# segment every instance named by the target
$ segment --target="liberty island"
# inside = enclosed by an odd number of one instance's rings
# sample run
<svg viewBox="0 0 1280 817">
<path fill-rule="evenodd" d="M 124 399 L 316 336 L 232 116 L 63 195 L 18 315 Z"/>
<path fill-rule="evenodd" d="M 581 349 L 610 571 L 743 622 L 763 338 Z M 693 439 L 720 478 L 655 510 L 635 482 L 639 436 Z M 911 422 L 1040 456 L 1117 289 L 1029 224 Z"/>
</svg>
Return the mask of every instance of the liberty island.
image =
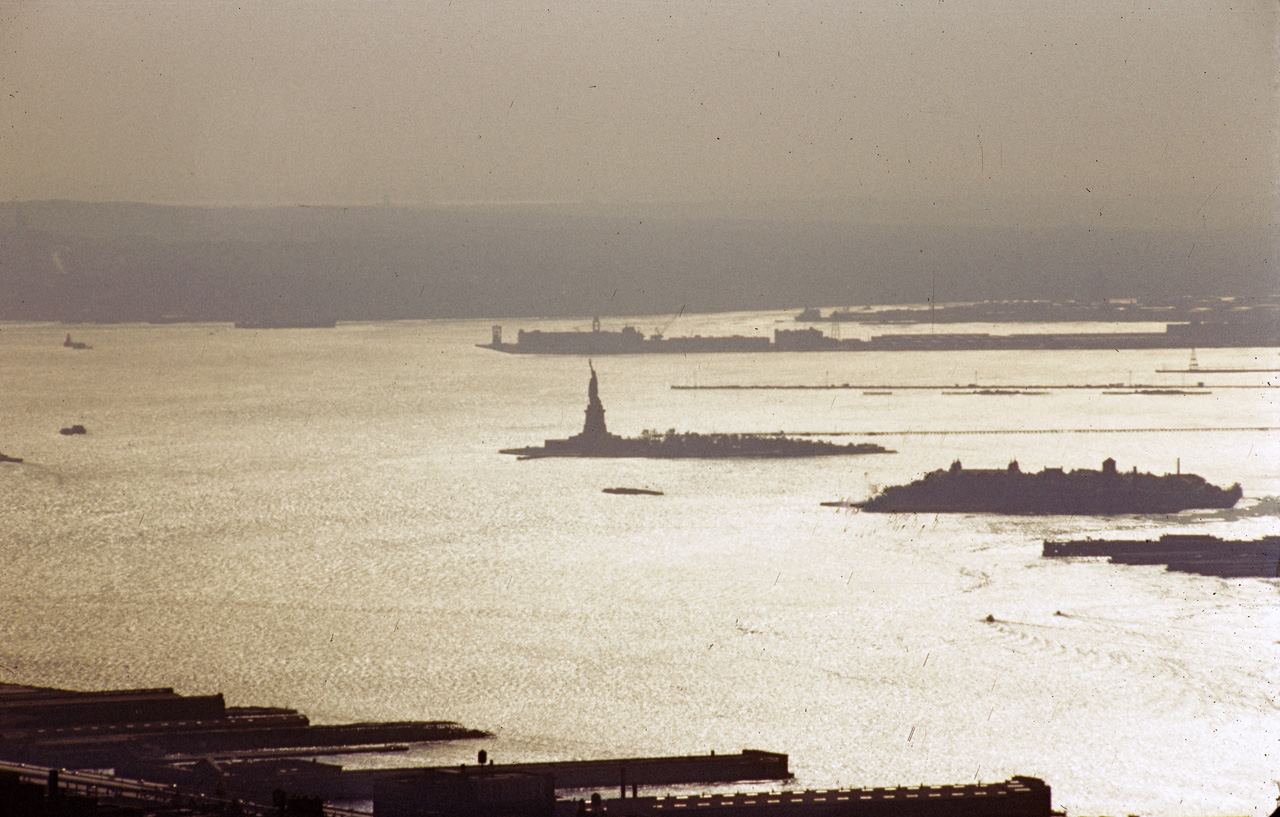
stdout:
<svg viewBox="0 0 1280 817">
<path fill-rule="evenodd" d="M 605 409 L 599 396 L 597 375 L 592 365 L 584 425 L 580 433 L 566 439 L 547 439 L 543 446 L 503 449 L 500 453 L 516 455 L 520 459 L 567 457 L 694 459 L 755 458 L 784 458 L 895 453 L 880 445 L 869 443 L 853 443 L 842 445 L 820 440 L 803 439 L 781 433 L 707 434 L 669 430 L 665 432 L 646 430 L 633 439 L 609 433 L 604 420 Z"/>
</svg>

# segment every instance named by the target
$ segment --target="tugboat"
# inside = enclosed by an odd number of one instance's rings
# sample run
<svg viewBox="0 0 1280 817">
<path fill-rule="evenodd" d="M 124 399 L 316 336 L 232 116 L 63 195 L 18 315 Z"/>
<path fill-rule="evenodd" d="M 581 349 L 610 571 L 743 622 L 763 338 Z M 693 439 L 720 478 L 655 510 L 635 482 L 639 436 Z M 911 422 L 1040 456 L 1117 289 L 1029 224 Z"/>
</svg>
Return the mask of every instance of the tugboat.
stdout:
<svg viewBox="0 0 1280 817">
<path fill-rule="evenodd" d="M 1228 488 L 1215 487 L 1198 475 L 1177 473 L 1159 476 L 1148 473 L 1119 473 L 1112 458 L 1103 461 L 1101 471 L 1082 469 L 1068 472 L 1061 468 L 1047 468 L 1038 473 L 1023 473 L 1015 460 L 1005 469 L 964 469 L 958 460 L 948 470 L 936 470 L 907 485 L 893 486 L 858 506 L 865 512 L 887 512 L 991 513 L 1033 515 L 1081 515 L 1170 514 L 1193 508 L 1232 508 L 1240 499 L 1243 491 L 1238 483 Z"/>
<path fill-rule="evenodd" d="M 521 459 L 560 457 L 640 458 L 691 458 L 714 459 L 737 458 L 785 458 L 886 453 L 895 453 L 877 444 L 863 443 L 841 445 L 825 441 L 791 437 L 781 433 L 761 434 L 704 434 L 671 430 L 664 433 L 647 430 L 636 438 L 621 437 L 607 431 L 604 416 L 605 410 L 599 396 L 597 375 L 589 362 L 591 373 L 588 389 L 588 403 L 582 432 L 566 439 L 547 439 L 542 446 L 504 449 L 500 453 L 514 455 Z"/>
</svg>

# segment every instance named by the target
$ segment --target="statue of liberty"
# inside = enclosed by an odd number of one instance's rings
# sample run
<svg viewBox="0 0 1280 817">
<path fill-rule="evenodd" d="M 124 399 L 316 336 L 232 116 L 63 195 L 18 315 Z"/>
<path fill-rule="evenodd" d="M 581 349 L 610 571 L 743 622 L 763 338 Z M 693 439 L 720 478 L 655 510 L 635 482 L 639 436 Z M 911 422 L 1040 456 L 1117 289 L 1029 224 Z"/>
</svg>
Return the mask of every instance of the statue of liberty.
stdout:
<svg viewBox="0 0 1280 817">
<path fill-rule="evenodd" d="M 607 431 L 604 416 L 605 411 L 599 397 L 597 376 L 592 363 L 588 361 L 591 372 L 588 391 L 588 405 L 585 411 L 585 421 L 581 437 L 592 439 L 602 438 L 611 436 Z"/>
</svg>

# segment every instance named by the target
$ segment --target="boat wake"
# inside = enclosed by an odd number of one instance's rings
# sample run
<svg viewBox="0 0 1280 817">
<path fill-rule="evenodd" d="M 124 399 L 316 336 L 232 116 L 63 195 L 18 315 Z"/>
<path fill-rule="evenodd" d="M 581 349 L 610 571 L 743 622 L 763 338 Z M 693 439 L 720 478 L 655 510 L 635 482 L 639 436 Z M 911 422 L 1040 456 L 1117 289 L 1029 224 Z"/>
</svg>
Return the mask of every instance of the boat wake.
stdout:
<svg viewBox="0 0 1280 817">
<path fill-rule="evenodd" d="M 1156 637 L 1126 623 L 1084 614 L 1057 613 L 1052 623 L 1011 621 L 992 616 L 986 622 L 1011 651 L 1029 657 L 1057 662 L 1076 671 L 1108 678 L 1145 679 L 1131 689 L 1159 711 L 1210 712 L 1218 702 L 1231 701 L 1245 708 L 1275 710 L 1279 690 L 1260 667 L 1249 667 L 1224 656 L 1207 635 L 1180 627 L 1181 632 Z"/>
</svg>

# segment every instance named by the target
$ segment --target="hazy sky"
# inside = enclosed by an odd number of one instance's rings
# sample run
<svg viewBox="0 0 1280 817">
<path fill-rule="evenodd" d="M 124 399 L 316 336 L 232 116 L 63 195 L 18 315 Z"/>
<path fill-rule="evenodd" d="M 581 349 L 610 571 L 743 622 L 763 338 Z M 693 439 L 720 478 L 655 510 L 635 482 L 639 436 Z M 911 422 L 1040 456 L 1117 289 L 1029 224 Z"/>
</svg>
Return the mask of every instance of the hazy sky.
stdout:
<svg viewBox="0 0 1280 817">
<path fill-rule="evenodd" d="M 706 206 L 818 201 L 834 207 L 965 207 L 1005 212 L 1043 206 L 1079 221 L 1098 209 L 1114 219 L 1180 224 L 1256 222 L 1276 214 L 1277 4 L 1272 0 L 813 0 L 673 0 L 234 3 L 220 0 L 0 1 L 0 196 L 8 200 L 58 198 L 168 202 L 322 203 L 523 201 L 680 202 Z"/>
</svg>

